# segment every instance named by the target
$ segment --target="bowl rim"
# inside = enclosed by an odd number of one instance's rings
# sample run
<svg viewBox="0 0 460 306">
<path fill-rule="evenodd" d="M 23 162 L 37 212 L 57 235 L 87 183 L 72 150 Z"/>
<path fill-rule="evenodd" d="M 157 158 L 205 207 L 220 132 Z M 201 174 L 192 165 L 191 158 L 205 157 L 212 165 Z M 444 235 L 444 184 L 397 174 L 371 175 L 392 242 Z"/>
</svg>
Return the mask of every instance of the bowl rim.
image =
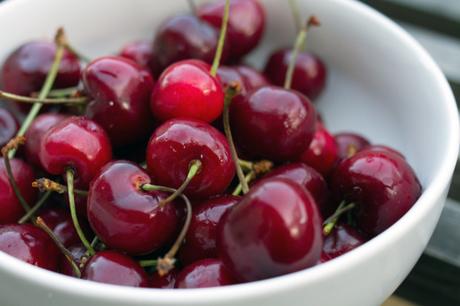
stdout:
<svg viewBox="0 0 460 306">
<path fill-rule="evenodd" d="M 206 300 L 206 303 L 230 302 L 232 301 L 266 295 L 267 293 L 276 294 L 285 290 L 301 287 L 313 282 L 326 279 L 358 263 L 363 258 L 370 257 L 384 249 L 391 241 L 395 240 L 413 226 L 436 205 L 436 200 L 440 198 L 448 185 L 457 162 L 460 143 L 460 135 L 458 111 L 454 96 L 443 73 L 425 49 L 398 25 L 382 14 L 362 3 L 352 0 L 329 0 L 333 5 L 346 6 L 358 16 L 365 15 L 400 39 L 409 48 L 413 50 L 415 56 L 419 57 L 434 77 L 442 95 L 438 101 L 438 105 L 446 115 L 449 128 L 446 132 L 448 139 L 445 157 L 433 178 L 411 210 L 407 213 L 396 223 L 384 232 L 352 252 L 341 256 L 329 262 L 304 270 L 270 279 L 224 287 L 181 290 L 124 287 L 106 284 L 84 281 L 59 274 L 26 264 L 16 258 L 0 252 L 0 269 L 10 275 L 14 275 L 31 284 L 70 295 L 80 295 L 83 291 L 86 298 L 102 301 L 109 300 L 125 301 L 129 303 L 139 303 L 153 301 L 167 305 L 176 303 L 197 304 Z M 12 10 L 29 0 L 4 1 L 0 6 L 0 11 Z"/>
</svg>

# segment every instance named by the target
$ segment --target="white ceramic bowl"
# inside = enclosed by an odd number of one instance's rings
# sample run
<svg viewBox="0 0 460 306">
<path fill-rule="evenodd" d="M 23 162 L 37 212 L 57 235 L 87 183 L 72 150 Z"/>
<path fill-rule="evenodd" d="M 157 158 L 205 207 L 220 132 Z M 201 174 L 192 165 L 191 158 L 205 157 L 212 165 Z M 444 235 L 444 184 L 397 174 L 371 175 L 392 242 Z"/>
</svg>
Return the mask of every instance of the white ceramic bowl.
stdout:
<svg viewBox="0 0 460 306">
<path fill-rule="evenodd" d="M 407 34 L 391 21 L 364 5 L 348 0 L 299 0 L 301 12 L 304 16 L 314 13 L 321 19 L 323 26 L 312 31 L 308 41 L 309 48 L 320 54 L 329 67 L 330 75 L 327 91 L 317 103 L 332 131 L 353 130 L 363 133 L 375 142 L 389 144 L 402 151 L 416 170 L 425 190 L 413 208 L 398 222 L 388 230 L 358 249 L 330 262 L 313 268 L 277 278 L 246 284 L 220 288 L 178 291 L 128 288 L 93 283 L 63 276 L 25 264 L 5 254 L 0 254 L 0 298 L 2 306 L 41 305 L 120 305 L 149 305 L 244 306 L 265 305 L 366 306 L 379 305 L 392 293 L 407 275 L 421 254 L 438 220 L 457 158 L 459 142 L 458 114 L 453 96 L 442 73 L 425 51 Z M 164 1 L 140 0 L 12 0 L 0 5 L 0 29 L 2 40 L 0 47 L 0 59 L 4 58 L 11 50 L 26 40 L 52 36 L 57 26 L 64 25 L 72 43 L 91 57 L 117 51 L 123 43 L 139 38 L 150 38 L 158 24 L 167 16 L 187 9 L 186 0 Z M 277 47 L 291 44 L 295 36 L 287 2 L 278 0 L 265 0 L 268 17 L 267 33 L 261 47 L 250 58 L 250 62 L 260 66 L 270 51 Z"/>
</svg>

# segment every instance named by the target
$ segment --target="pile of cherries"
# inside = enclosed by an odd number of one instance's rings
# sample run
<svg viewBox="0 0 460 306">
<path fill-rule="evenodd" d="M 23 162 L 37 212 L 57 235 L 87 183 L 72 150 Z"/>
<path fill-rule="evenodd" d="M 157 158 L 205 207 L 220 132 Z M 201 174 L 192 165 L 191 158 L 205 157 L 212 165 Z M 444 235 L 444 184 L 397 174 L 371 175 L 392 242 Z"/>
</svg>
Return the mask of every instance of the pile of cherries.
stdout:
<svg viewBox="0 0 460 306">
<path fill-rule="evenodd" d="M 4 158 L 0 163 L 0 250 L 33 265 L 83 279 L 126 286 L 161 288 L 198 288 L 228 285 L 265 279 L 305 269 L 325 262 L 356 248 L 394 224 L 409 210 L 421 194 L 421 186 L 414 172 L 400 152 L 386 146 L 371 145 L 367 139 L 355 133 L 331 134 L 312 104 L 324 90 L 327 77 L 326 66 L 319 57 L 304 50 L 307 30 L 320 24 L 314 16 L 298 26 L 298 37 L 293 47 L 276 50 L 269 58 L 263 73 L 243 63 L 244 56 L 257 47 L 264 33 L 266 15 L 258 0 L 216 0 L 193 8 L 191 13 L 170 17 L 157 29 L 153 42 L 141 41 L 129 43 L 115 56 L 103 56 L 88 63 L 66 39 L 62 30 L 58 31 L 55 42 L 37 41 L 25 43 L 11 53 L 2 66 L 0 98 L 9 109 L 0 107 L 0 144 Z"/>
</svg>

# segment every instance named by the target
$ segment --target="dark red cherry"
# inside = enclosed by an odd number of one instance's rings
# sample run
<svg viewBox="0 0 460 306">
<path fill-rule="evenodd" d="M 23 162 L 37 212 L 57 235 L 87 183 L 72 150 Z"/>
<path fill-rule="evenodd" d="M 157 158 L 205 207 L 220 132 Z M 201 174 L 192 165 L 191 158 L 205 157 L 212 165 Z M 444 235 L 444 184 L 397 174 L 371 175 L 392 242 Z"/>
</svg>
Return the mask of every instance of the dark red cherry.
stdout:
<svg viewBox="0 0 460 306">
<path fill-rule="evenodd" d="M 405 156 L 400 152 L 395 149 L 385 145 L 371 145 L 365 148 L 366 150 L 375 151 L 383 151 L 398 155 L 402 158 L 405 159 Z"/>
<path fill-rule="evenodd" d="M 327 177 L 333 169 L 336 164 L 338 156 L 338 152 L 337 145 L 334 138 L 325 127 L 321 124 L 316 124 L 317 128 L 313 138 L 308 149 L 304 152 L 299 160 L 310 166 L 314 168 L 324 176 Z"/>
<path fill-rule="evenodd" d="M 230 11 L 227 37 L 226 42 L 230 47 L 230 52 L 229 56 L 232 60 L 236 60 L 247 54 L 257 46 L 261 39 L 265 28 L 265 11 L 261 4 L 256 0 L 230 0 Z M 225 0 L 217 0 L 219 1 L 210 2 L 200 6 L 197 10 L 197 14 L 200 18 L 213 26 L 217 29 L 221 28 L 224 12 L 225 4 Z"/>
<path fill-rule="evenodd" d="M 151 132 L 153 128 L 153 119 L 151 115 L 149 105 L 154 83 L 150 74 L 143 68 L 132 61 L 121 57 L 108 56 L 97 59 L 92 62 L 83 70 L 82 77 L 86 92 L 94 99 L 86 108 L 86 116 L 100 125 L 107 133 L 113 145 L 118 147 L 132 144 L 145 139 Z"/>
<path fill-rule="evenodd" d="M 25 212 L 16 196 L 10 183 L 8 177 L 4 162 L 2 157 L 0 164 L 0 224 L 16 223 L 22 216 Z M 14 178 L 23 197 L 29 205 L 34 205 L 37 195 L 37 190 L 31 186 L 35 178 L 33 170 L 30 166 L 21 160 L 17 159 L 12 159 L 10 162 Z"/>
<path fill-rule="evenodd" d="M 400 155 L 385 151 L 362 150 L 339 164 L 332 176 L 331 183 L 331 189 L 337 201 L 344 200 L 349 203 L 355 203 L 357 206 L 354 211 L 359 228 L 368 234 L 374 236 L 382 232 L 399 220 L 413 205 L 421 195 L 421 186 L 413 170 L 407 162 Z"/>
<path fill-rule="evenodd" d="M 178 188 L 186 178 L 191 162 L 198 159 L 201 163 L 201 169 L 185 190 L 186 194 L 196 198 L 204 198 L 224 192 L 229 185 L 235 174 L 235 170 L 228 143 L 224 135 L 208 124 L 200 121 L 192 120 L 174 119 L 166 122 L 154 132 L 148 144 L 146 160 L 149 172 L 152 174 L 154 182 L 161 185 Z"/>
<path fill-rule="evenodd" d="M 299 184 L 307 189 L 311 194 L 315 200 L 324 218 L 328 216 L 330 209 L 326 207 L 329 193 L 326 182 L 320 173 L 313 168 L 302 163 L 294 163 L 281 166 L 276 168 L 261 179 L 280 178 L 289 179 Z"/>
<path fill-rule="evenodd" d="M 18 123 L 16 119 L 11 112 L 6 109 L 2 108 L 0 108 L 0 147 L 3 147 L 11 139 L 15 136 L 17 132 L 19 127 Z"/>
<path fill-rule="evenodd" d="M 230 108 L 230 115 L 232 131 L 236 142 L 242 151 L 255 158 L 264 158 L 275 161 L 297 160 L 309 146 L 315 132 L 316 112 L 309 99 L 297 92 L 273 86 L 266 86 L 255 90 L 244 96 L 240 95 L 234 98 Z"/>
<path fill-rule="evenodd" d="M 119 54 L 120 56 L 131 60 L 135 62 L 142 67 L 148 69 L 152 73 L 154 77 L 158 77 L 161 72 L 161 70 L 158 65 L 157 58 L 153 51 L 151 42 L 143 40 L 139 40 L 141 41 L 136 41 L 126 44 L 122 49 Z"/>
<path fill-rule="evenodd" d="M 82 257 L 84 256 L 86 252 L 86 248 L 80 243 L 69 246 L 68 248 L 67 248 L 71 255 L 72 255 L 74 261 L 78 266 L 79 264 L 80 266 Z M 61 254 L 59 262 L 59 272 L 65 275 L 71 276 L 75 276 L 72 267 L 69 262 L 67 258 L 62 254 Z"/>
<path fill-rule="evenodd" d="M 208 258 L 218 258 L 218 253 L 216 244 L 217 234 L 217 227 L 223 215 L 226 211 L 240 200 L 240 197 L 224 195 L 194 205 L 192 220 L 185 239 L 185 242 L 182 246 L 179 252 L 179 258 L 182 263 L 186 264 L 190 264 L 198 260 Z"/>
<path fill-rule="evenodd" d="M 159 273 L 155 273 L 151 276 L 150 281 L 150 287 L 152 288 L 167 289 L 173 289 L 175 285 L 177 276 L 179 272 L 175 267 L 173 270 L 172 270 L 167 274 L 163 276 L 160 276 Z"/>
<path fill-rule="evenodd" d="M 176 279 L 175 286 L 176 288 L 187 289 L 216 287 L 230 285 L 237 283 L 237 282 L 226 267 L 224 265 L 220 259 L 203 259 L 187 266 L 179 273 Z"/>
<path fill-rule="evenodd" d="M 11 53 L 5 61 L 1 73 L 2 90 L 19 95 L 29 96 L 31 94 L 40 90 L 44 82 L 53 62 L 56 48 L 54 43 L 43 41 L 33 41 L 22 45 Z M 65 51 L 58 72 L 53 88 L 63 88 L 77 86 L 80 80 L 80 63 L 78 58 L 72 53 Z"/>
<path fill-rule="evenodd" d="M 129 257 L 120 253 L 113 251 L 102 251 L 95 254 L 86 264 L 83 270 L 82 277 L 84 279 L 102 283 L 124 286 L 137 287 L 148 287 L 148 276 L 139 264 Z"/>
<path fill-rule="evenodd" d="M 226 88 L 232 84 L 239 84 L 239 93 L 243 94 L 247 94 L 246 84 L 241 74 L 234 67 L 228 66 L 220 66 L 218 69 L 217 74 L 221 82 L 223 88 Z"/>
<path fill-rule="evenodd" d="M 248 91 L 249 91 L 260 88 L 261 87 L 270 85 L 270 83 L 262 73 L 261 73 L 257 70 L 249 66 L 241 65 L 237 66 L 232 67 L 235 68 L 242 78 L 245 86 Z"/>
<path fill-rule="evenodd" d="M 208 122 L 211 122 L 220 116 L 223 110 L 224 94 L 221 83 L 217 77 L 213 77 L 210 73 L 211 66 L 201 61 L 195 60 L 187 60 L 173 64 L 164 71 L 160 77 L 154 89 L 151 99 L 151 108 L 154 116 L 161 121 L 165 121 L 169 119 L 178 118 L 196 119 Z"/>
<path fill-rule="evenodd" d="M 370 145 L 370 142 L 364 137 L 358 134 L 354 133 L 350 133 L 346 132 L 347 133 L 339 133 L 334 136 L 337 145 L 338 151 L 338 155 L 339 161 L 350 157 Z"/>
<path fill-rule="evenodd" d="M 365 236 L 350 226 L 345 224 L 338 224 L 328 236 L 324 237 L 324 241 L 323 250 L 321 256 L 320 262 L 325 262 L 344 254 L 352 250 L 365 243 L 367 239 Z"/>
<path fill-rule="evenodd" d="M 315 264 L 319 260 L 323 244 L 322 237 L 322 221 L 315 202 L 311 195 L 301 186 L 288 179 L 282 178 L 272 178 L 260 182 L 253 187 L 238 204 L 229 209 L 222 219 L 219 227 L 218 242 L 218 247 L 224 263 L 238 280 L 247 282 L 269 278 L 305 269 Z"/>
<path fill-rule="evenodd" d="M 91 120 L 81 117 L 74 116 L 66 119 L 57 124 L 45 133 L 41 142 L 41 146 L 39 154 L 41 163 L 45 170 L 54 175 L 64 174 L 68 168 L 74 169 L 76 173 L 76 185 L 81 186 L 87 186 L 92 179 L 99 171 L 103 166 L 111 160 L 111 146 L 107 135 L 101 127 Z"/>
<path fill-rule="evenodd" d="M 168 19 L 161 25 L 156 34 L 153 45 L 153 51 L 158 61 L 159 66 L 163 69 L 176 62 L 188 59 L 198 59 L 211 64 L 217 49 L 219 34 L 212 26 L 192 15 L 180 15 Z M 221 62 L 225 62 L 228 55 L 228 44 L 225 44 Z"/>
<path fill-rule="evenodd" d="M 151 183 L 150 178 L 146 172 L 135 164 L 125 161 L 116 161 L 105 166 L 94 180 L 90 186 L 87 205 L 88 217 L 91 226 L 99 238 L 110 248 L 133 254 L 144 254 L 153 252 L 172 240 L 177 232 L 177 228 L 180 222 L 178 212 L 174 202 L 161 207 L 158 203 L 168 197 L 164 193 L 156 191 L 145 191 L 141 190 L 141 185 Z"/>
<path fill-rule="evenodd" d="M 57 238 L 61 241 L 64 246 L 69 246 L 78 243 L 80 240 L 78 235 L 75 230 L 70 214 L 67 210 L 59 207 L 51 207 L 53 208 L 48 208 L 42 211 L 39 215 L 43 220 L 48 227 L 52 230 Z"/>
<path fill-rule="evenodd" d="M 54 126 L 68 117 L 68 116 L 62 114 L 54 113 L 45 113 L 36 117 L 25 134 L 26 140 L 24 148 L 25 156 L 27 161 L 31 164 L 37 167 L 42 168 L 39 157 L 40 148 L 42 139 L 44 135 L 50 128 Z"/>
<path fill-rule="evenodd" d="M 314 100 L 321 94 L 325 87 L 327 72 L 326 67 L 321 59 L 317 56 L 308 52 L 299 52 L 295 65 L 291 87 L 296 90 L 304 94 L 311 99 Z M 273 53 L 266 64 L 265 69 L 265 74 L 270 81 L 274 84 L 280 86 L 284 84 L 287 71 L 291 61 L 292 49 L 282 49 Z"/>
<path fill-rule="evenodd" d="M 60 252 L 52 240 L 44 231 L 39 228 L 29 224 L 15 225 L 4 225 L 0 226 L 0 251 L 5 253 L 30 264 L 53 271 L 57 271 Z"/>
</svg>

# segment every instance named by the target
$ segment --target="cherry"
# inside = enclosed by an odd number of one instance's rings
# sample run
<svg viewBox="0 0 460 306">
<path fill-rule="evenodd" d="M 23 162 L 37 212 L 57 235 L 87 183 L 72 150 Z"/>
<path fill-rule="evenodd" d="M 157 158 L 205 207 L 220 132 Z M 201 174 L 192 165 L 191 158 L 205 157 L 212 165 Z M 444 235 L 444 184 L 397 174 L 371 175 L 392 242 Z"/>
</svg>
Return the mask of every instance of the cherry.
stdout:
<svg viewBox="0 0 460 306">
<path fill-rule="evenodd" d="M 29 224 L 15 225 L 4 225 L 0 226 L 0 251 L 4 252 L 23 261 L 36 266 L 53 271 L 57 271 L 58 265 L 58 260 L 60 252 L 53 242 L 46 233 L 39 228 Z"/>
<path fill-rule="evenodd" d="M 216 287 L 235 284 L 236 281 L 227 268 L 223 264 L 221 260 L 217 259 L 203 259 L 187 266 L 178 274 L 175 283 L 175 287 L 183 289 L 202 288 Z"/>
<path fill-rule="evenodd" d="M 270 83 L 263 74 L 258 71 L 252 67 L 243 65 L 238 65 L 240 66 L 234 66 L 233 68 L 237 70 L 237 71 L 243 79 L 243 83 L 247 90 L 250 91 L 254 89 L 257 89 L 263 86 L 267 86 L 271 84 Z"/>
<path fill-rule="evenodd" d="M 25 212 L 18 199 L 9 181 L 7 172 L 4 161 L 0 159 L 0 224 L 16 223 L 22 216 Z M 32 187 L 32 183 L 35 179 L 34 172 L 30 166 L 20 159 L 12 159 L 10 162 L 14 179 L 18 186 L 20 192 L 28 204 L 30 205 L 35 202 L 37 194 L 36 189 Z"/>
<path fill-rule="evenodd" d="M 340 163 L 333 174 L 331 180 L 331 190 L 337 200 L 342 200 L 357 205 L 354 211 L 357 221 L 358 227 L 368 234 L 374 236 L 382 232 L 399 220 L 413 205 L 421 194 L 421 186 L 413 170 L 407 162 L 399 155 L 391 152 L 379 150 L 369 150 L 365 149 Z"/>
<path fill-rule="evenodd" d="M 15 136 L 19 128 L 18 123 L 15 117 L 7 109 L 1 108 L 0 109 L 0 147 L 3 147 L 11 139 Z"/>
<path fill-rule="evenodd" d="M 326 182 L 320 173 L 313 168 L 302 163 L 293 163 L 278 167 L 263 177 L 262 179 L 279 178 L 283 178 L 291 180 L 306 188 L 315 200 L 321 212 L 323 217 L 325 217 L 329 214 L 330 210 L 327 206 L 328 194 L 328 188 Z"/>
<path fill-rule="evenodd" d="M 230 5 L 230 13 L 228 28 L 228 36 L 226 40 L 229 44 L 230 50 L 229 56 L 235 61 L 248 53 L 256 47 L 262 38 L 265 26 L 265 11 L 259 1 L 255 0 L 231 0 Z M 213 2 L 207 3 L 198 7 L 197 14 L 200 18 L 213 26 L 217 29 L 220 29 L 224 15 L 225 7 L 225 0 L 219 0 Z"/>
<path fill-rule="evenodd" d="M 142 67 L 148 69 L 153 75 L 155 77 L 159 76 L 161 70 L 157 62 L 157 58 L 153 51 L 151 42 L 143 40 L 139 40 L 141 41 L 136 41 L 126 44 L 122 49 L 119 54 L 120 56 L 131 60 L 135 62 Z"/>
<path fill-rule="evenodd" d="M 308 147 L 313 137 L 315 129 L 316 113 L 314 108 L 309 99 L 297 92 L 273 86 L 265 86 L 250 92 L 244 96 L 236 96 L 230 106 L 231 127 L 237 144 L 242 151 L 255 158 L 264 158 L 275 161 L 296 160 Z"/>
<path fill-rule="evenodd" d="M 107 135 L 101 127 L 94 122 L 86 118 L 73 116 L 66 119 L 57 124 L 46 132 L 42 139 L 39 154 L 41 163 L 46 171 L 54 175 L 64 174 L 69 169 L 74 170 L 77 178 L 76 185 L 86 187 L 103 166 L 111 160 L 111 146 Z"/>
<path fill-rule="evenodd" d="M 81 244 L 75 244 L 68 247 L 68 251 L 69 251 L 73 258 L 73 259 L 78 266 L 79 264 L 80 266 L 82 257 L 86 254 L 86 248 Z M 62 254 L 61 254 L 59 262 L 59 272 L 65 275 L 71 276 L 75 276 L 72 267 L 69 262 L 67 258 Z"/>
<path fill-rule="evenodd" d="M 39 215 L 48 227 L 53 231 L 55 235 L 65 247 L 78 243 L 80 241 L 76 231 L 75 230 L 71 217 L 67 210 L 59 207 L 54 207 L 52 208 L 48 208 L 42 211 Z"/>
<path fill-rule="evenodd" d="M 36 117 L 25 134 L 26 140 L 24 148 L 25 156 L 27 161 L 34 166 L 42 168 L 39 158 L 39 152 L 43 136 L 49 129 L 57 124 L 67 118 L 67 116 L 62 114 L 54 113 L 45 113 Z"/>
<path fill-rule="evenodd" d="M 153 134 L 148 144 L 146 158 L 148 170 L 153 177 L 154 182 L 161 185 L 178 188 L 186 179 L 192 163 L 197 160 L 201 165 L 200 169 L 190 182 L 185 191 L 187 195 L 197 198 L 206 198 L 213 195 L 223 193 L 229 185 L 235 174 L 235 169 L 227 140 L 218 130 L 206 123 L 196 120 L 172 119 L 160 126 Z"/>
<path fill-rule="evenodd" d="M 322 246 L 322 221 L 314 200 L 304 188 L 288 179 L 282 178 L 265 179 L 254 186 L 239 203 L 233 206 L 223 217 L 219 226 L 218 247 L 224 263 L 238 280 L 248 282 L 277 276 L 307 268 L 315 264 L 320 257 Z"/>
<path fill-rule="evenodd" d="M 338 155 L 339 161 L 350 157 L 370 145 L 370 142 L 364 137 L 358 134 L 354 133 L 350 133 L 340 133 L 335 135 L 335 141 L 337 145 L 338 151 Z"/>
<path fill-rule="evenodd" d="M 114 146 L 124 146 L 132 144 L 145 139 L 150 133 L 153 127 L 153 121 L 149 109 L 149 102 L 151 93 L 153 89 L 153 80 L 150 74 L 143 68 L 132 61 L 121 57 L 107 56 L 95 60 L 89 64 L 83 71 L 82 76 L 86 91 L 94 100 L 87 106 L 86 113 L 87 117 L 93 120 L 101 126 L 106 131 L 109 136 L 111 141 Z"/>
<path fill-rule="evenodd" d="M 227 195 L 223 195 L 194 205 L 192 220 L 183 245 L 179 251 L 179 258 L 183 264 L 190 264 L 198 260 L 208 258 L 218 258 L 218 253 L 216 243 L 217 227 L 224 213 L 231 207 L 237 203 L 240 199 L 239 197 Z"/>
<path fill-rule="evenodd" d="M 139 265 L 139 264 L 129 257 L 120 253 L 113 251 L 102 251 L 95 254 L 86 264 L 83 270 L 82 277 L 84 279 L 104 283 L 124 286 L 139 287 L 148 287 L 148 277 L 143 269 Z"/>
<path fill-rule="evenodd" d="M 352 250 L 365 243 L 367 239 L 366 240 L 365 236 L 350 226 L 345 224 L 340 224 L 335 226 L 334 230 L 328 235 L 324 239 L 323 251 L 322 252 L 320 262 L 325 262 L 342 255 Z"/>
<path fill-rule="evenodd" d="M 173 289 L 175 285 L 177 276 L 179 272 L 177 269 L 173 269 L 167 274 L 161 277 L 158 273 L 154 273 L 150 279 L 150 287 L 152 288 L 167 289 Z"/>
<path fill-rule="evenodd" d="M 160 201 L 166 198 L 164 193 L 157 191 L 143 191 L 141 185 L 150 183 L 150 178 L 146 172 L 133 163 L 124 161 L 116 161 L 105 166 L 91 184 L 89 191 L 87 208 L 89 222 L 95 232 L 104 243 L 111 248 L 132 254 L 146 254 L 157 250 L 172 240 L 176 234 L 180 222 L 178 210 L 174 207 L 176 203 L 160 206 Z"/>
<path fill-rule="evenodd" d="M 366 150 L 375 151 L 383 151 L 398 155 L 402 158 L 405 159 L 405 156 L 400 152 L 395 149 L 385 145 L 371 145 L 367 147 L 366 146 Z"/>
<path fill-rule="evenodd" d="M 187 59 L 198 59 L 207 63 L 211 64 L 217 49 L 219 34 L 212 26 L 192 15 L 183 15 L 170 18 L 161 25 L 156 34 L 153 45 L 153 52 L 157 60 L 161 70 L 176 62 Z M 223 61 L 225 61 L 228 55 L 228 45 L 226 44 L 223 51 Z"/>
<path fill-rule="evenodd" d="M 322 124 L 318 123 L 317 128 L 309 147 L 302 155 L 300 158 L 301 161 L 314 168 L 324 176 L 327 177 L 334 167 L 336 163 L 338 157 L 338 153 L 337 144 L 335 143 L 335 139 L 329 132 Z"/>
</svg>

